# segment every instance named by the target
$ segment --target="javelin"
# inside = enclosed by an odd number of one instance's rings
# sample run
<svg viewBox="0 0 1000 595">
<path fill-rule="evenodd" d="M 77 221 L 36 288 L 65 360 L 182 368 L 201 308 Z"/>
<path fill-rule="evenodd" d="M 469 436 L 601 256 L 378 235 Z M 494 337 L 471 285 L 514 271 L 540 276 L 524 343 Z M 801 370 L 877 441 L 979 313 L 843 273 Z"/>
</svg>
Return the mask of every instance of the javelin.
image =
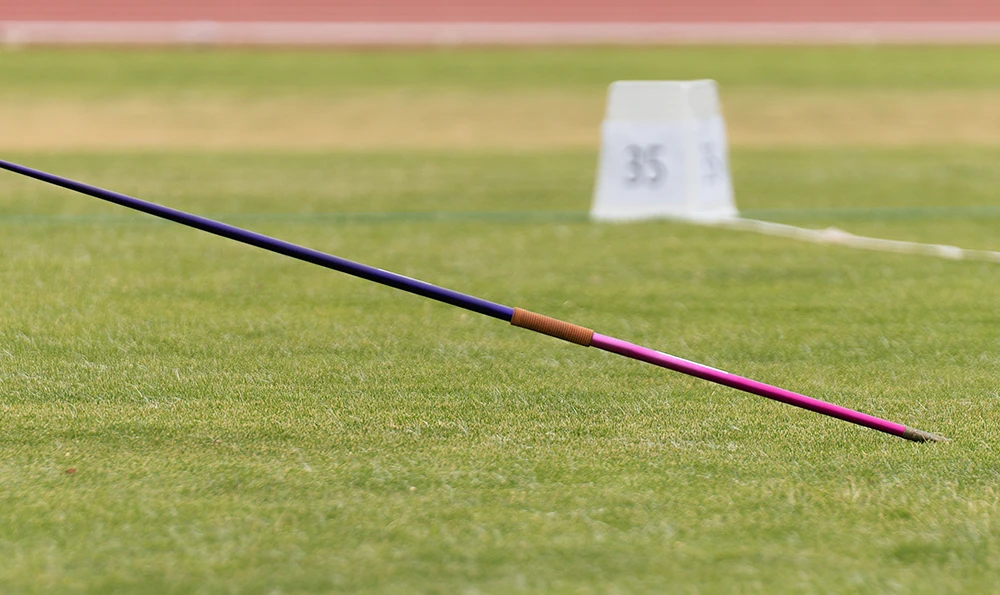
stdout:
<svg viewBox="0 0 1000 595">
<path fill-rule="evenodd" d="M 519 308 L 513 308 L 277 239 L 220 222 L 6 161 L 0 160 L 0 168 L 213 234 L 415 294 L 508 322 L 515 326 L 531 330 L 583 346 L 593 347 L 832 417 L 916 442 L 943 441 L 944 437 L 910 427 L 730 373 L 595 332 L 587 328 Z"/>
</svg>

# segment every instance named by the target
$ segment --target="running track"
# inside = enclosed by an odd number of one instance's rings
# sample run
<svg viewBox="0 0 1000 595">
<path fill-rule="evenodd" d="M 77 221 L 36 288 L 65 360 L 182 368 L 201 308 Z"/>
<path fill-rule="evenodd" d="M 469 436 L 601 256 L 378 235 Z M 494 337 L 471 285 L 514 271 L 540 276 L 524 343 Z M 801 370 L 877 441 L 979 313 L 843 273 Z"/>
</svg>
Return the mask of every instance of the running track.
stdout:
<svg viewBox="0 0 1000 595">
<path fill-rule="evenodd" d="M 908 41 L 1000 41 L 1000 0 L 367 0 L 333 1 L 309 0 L 0 0 L 0 41 L 53 43 L 98 41 L 123 42 L 171 42 L 163 35 L 178 37 L 173 41 L 252 43 L 254 35 L 263 43 L 301 42 L 362 43 L 385 37 L 385 43 L 454 42 L 501 42 L 545 42 L 547 34 L 553 42 L 592 41 L 674 41 L 709 40 L 790 41 L 869 40 Z"/>
</svg>

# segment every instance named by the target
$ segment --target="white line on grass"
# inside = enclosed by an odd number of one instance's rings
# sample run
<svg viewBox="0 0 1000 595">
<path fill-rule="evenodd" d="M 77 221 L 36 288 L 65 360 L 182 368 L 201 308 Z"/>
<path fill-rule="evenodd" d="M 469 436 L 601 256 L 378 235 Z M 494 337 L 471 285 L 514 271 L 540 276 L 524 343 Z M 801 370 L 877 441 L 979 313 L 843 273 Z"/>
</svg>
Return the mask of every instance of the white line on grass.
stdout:
<svg viewBox="0 0 1000 595">
<path fill-rule="evenodd" d="M 837 245 L 860 249 L 938 257 L 954 260 L 976 260 L 1000 263 L 1000 252 L 984 250 L 966 249 L 950 245 L 932 244 L 860 236 L 832 227 L 821 229 L 808 229 L 780 223 L 742 218 L 728 218 L 719 220 L 703 221 L 693 221 L 699 224 L 753 232 L 821 244 Z"/>
</svg>

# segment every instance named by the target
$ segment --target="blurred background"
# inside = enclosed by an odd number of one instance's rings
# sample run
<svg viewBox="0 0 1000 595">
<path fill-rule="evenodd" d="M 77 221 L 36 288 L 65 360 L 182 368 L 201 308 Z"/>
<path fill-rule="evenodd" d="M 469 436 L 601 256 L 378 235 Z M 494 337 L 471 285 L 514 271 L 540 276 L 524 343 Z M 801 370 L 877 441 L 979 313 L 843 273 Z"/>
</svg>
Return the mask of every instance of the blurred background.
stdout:
<svg viewBox="0 0 1000 595">
<path fill-rule="evenodd" d="M 532 43 L 728 41 L 960 41 L 985 41 L 997 38 L 997 28 L 987 23 L 1000 20 L 1000 4 L 987 0 L 854 0 L 834 1 L 755 0 L 749 1 L 711 0 L 706 2 L 639 0 L 574 2 L 567 0 L 549 2 L 472 0 L 383 0 L 375 2 L 325 2 L 298 0 L 284 2 L 219 0 L 166 2 L 109 0 L 78 2 L 67 0 L 40 0 L 36 2 L 0 1 L 4 41 L 11 44 L 78 42 L 292 44 Z"/>
<path fill-rule="evenodd" d="M 1000 41 L 1000 3 L 983 0 L 710 1 L 528 2 L 383 0 L 379 2 L 139 1 L 0 0 L 0 41 L 8 48 L 36 47 L 37 51 L 4 55 L 0 99 L 0 148 L 31 150 L 173 148 L 363 149 L 368 148 L 595 148 L 607 84 L 618 79 L 718 79 L 733 143 L 738 146 L 813 145 L 903 145 L 919 142 L 992 143 L 1000 128 L 992 88 L 993 61 L 957 46 Z M 917 55 L 887 46 L 932 43 L 949 47 Z M 161 50 L 215 46 L 232 49 L 205 55 Z M 279 52 L 246 54 L 239 49 L 275 45 Z M 394 46 L 397 50 L 436 49 L 438 53 L 363 51 Z M 149 51 L 113 52 L 108 46 L 147 47 Z M 772 47 L 791 43 L 808 45 L 799 52 Z M 501 48 L 549 48 L 539 52 L 497 51 Z M 849 45 L 838 51 L 816 48 L 815 44 Z M 315 52 L 320 48 L 340 48 L 341 52 Z"/>
</svg>

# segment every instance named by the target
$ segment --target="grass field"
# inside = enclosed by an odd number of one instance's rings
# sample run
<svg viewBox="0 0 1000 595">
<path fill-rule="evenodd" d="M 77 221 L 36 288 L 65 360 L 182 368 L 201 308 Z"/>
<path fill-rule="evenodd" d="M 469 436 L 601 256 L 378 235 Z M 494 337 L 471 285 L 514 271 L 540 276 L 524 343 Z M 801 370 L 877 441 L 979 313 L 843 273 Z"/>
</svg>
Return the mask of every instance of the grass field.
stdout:
<svg viewBox="0 0 1000 595">
<path fill-rule="evenodd" d="M 917 445 L 614 356 L 513 329 L 503 324 L 4 174 L 0 184 L 0 592 L 412 592 L 945 593 L 992 592 L 1000 579 L 1000 393 L 1000 266 L 852 250 L 667 222 L 598 226 L 587 222 L 604 88 L 614 78 L 718 78 L 734 141 L 732 160 L 740 209 L 756 217 L 883 237 L 999 250 L 1000 48 L 678 48 L 670 49 L 374 53 L 42 51 L 0 53 L 0 147 L 3 156 L 503 303 L 539 311 L 652 347 L 947 436 L 949 444 Z"/>
</svg>

